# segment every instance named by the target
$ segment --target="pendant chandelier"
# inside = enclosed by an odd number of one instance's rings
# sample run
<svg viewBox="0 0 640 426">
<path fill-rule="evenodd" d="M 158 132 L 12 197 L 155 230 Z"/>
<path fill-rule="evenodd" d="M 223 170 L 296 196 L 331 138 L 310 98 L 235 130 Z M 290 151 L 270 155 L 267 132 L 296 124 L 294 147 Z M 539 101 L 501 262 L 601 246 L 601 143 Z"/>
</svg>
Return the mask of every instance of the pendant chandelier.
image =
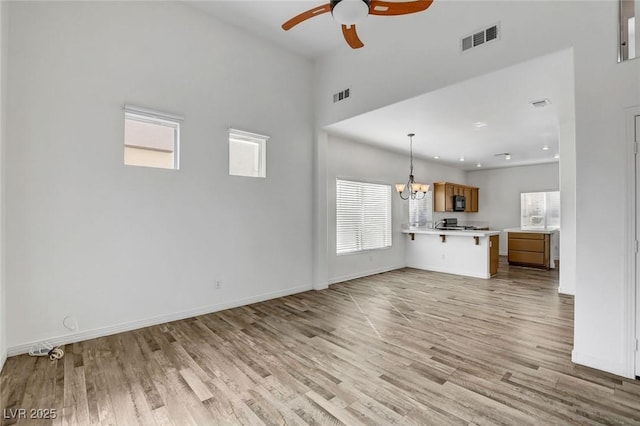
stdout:
<svg viewBox="0 0 640 426">
<path fill-rule="evenodd" d="M 419 200 L 424 198 L 429 189 L 429 185 L 415 182 L 413 174 L 413 162 L 412 139 L 415 134 L 413 133 L 409 133 L 408 136 L 410 139 L 410 170 L 409 179 L 407 184 L 396 184 L 395 186 L 398 193 L 402 200 L 407 200 L 410 198 L 414 200 Z"/>
</svg>

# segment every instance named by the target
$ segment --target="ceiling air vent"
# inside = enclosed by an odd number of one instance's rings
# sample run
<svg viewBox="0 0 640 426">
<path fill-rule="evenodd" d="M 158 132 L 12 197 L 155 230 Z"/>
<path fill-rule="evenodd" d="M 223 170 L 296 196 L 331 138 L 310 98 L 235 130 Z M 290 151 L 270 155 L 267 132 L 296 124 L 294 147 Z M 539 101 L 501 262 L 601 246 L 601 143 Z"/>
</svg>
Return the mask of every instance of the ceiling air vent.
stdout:
<svg viewBox="0 0 640 426">
<path fill-rule="evenodd" d="M 461 46 L 463 52 L 479 46 L 499 39 L 499 25 L 497 24 L 492 26 L 464 37 L 463 36 Z"/>
<path fill-rule="evenodd" d="M 531 101 L 530 103 L 533 107 L 540 108 L 545 107 L 551 104 L 551 103 L 549 99 L 543 99 L 541 100 Z"/>
</svg>

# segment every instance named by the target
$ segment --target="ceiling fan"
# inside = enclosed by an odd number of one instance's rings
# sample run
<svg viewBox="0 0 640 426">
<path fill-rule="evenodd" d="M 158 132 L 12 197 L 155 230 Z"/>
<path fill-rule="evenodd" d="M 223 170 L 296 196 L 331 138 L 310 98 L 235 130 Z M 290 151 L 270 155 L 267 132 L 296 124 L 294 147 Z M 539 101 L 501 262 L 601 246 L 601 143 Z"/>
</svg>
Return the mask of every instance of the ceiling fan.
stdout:
<svg viewBox="0 0 640 426">
<path fill-rule="evenodd" d="M 330 2 L 321 6 L 310 9 L 292 18 L 283 24 L 282 28 L 286 31 L 303 22 L 316 16 L 326 13 L 331 12 L 335 20 L 341 24 L 343 35 L 347 43 L 351 48 L 356 49 L 363 47 L 364 45 L 359 38 L 356 31 L 356 23 L 369 15 L 388 16 L 406 15 L 423 11 L 430 7 L 434 0 L 418 0 L 402 2 L 394 2 L 375 0 L 331 0 Z"/>
</svg>

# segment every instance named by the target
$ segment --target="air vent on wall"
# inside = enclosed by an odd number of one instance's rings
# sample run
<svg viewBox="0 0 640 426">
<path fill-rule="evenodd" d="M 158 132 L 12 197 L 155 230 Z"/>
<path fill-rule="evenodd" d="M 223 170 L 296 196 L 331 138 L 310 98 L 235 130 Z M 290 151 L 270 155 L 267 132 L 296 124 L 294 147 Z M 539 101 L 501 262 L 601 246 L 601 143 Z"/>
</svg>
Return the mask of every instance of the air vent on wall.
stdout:
<svg viewBox="0 0 640 426">
<path fill-rule="evenodd" d="M 499 25 L 497 24 L 490 27 L 474 33 L 469 35 L 462 38 L 461 47 L 463 52 L 481 45 L 499 39 Z"/>
<path fill-rule="evenodd" d="M 333 94 L 333 102 L 335 103 L 346 99 L 350 97 L 350 89 L 346 89 L 337 93 Z"/>
</svg>

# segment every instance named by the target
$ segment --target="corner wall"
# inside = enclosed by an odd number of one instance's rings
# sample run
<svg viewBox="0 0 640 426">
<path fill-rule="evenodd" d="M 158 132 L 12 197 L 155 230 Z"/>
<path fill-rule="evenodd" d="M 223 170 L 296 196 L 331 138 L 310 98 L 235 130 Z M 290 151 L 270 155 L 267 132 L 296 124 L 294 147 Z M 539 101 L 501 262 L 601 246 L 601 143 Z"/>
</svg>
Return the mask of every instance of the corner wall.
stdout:
<svg viewBox="0 0 640 426">
<path fill-rule="evenodd" d="M 6 151 L 6 221 L 6 271 L 9 354 L 24 352 L 35 341 L 70 342 L 312 289 L 313 281 L 313 156 L 312 63 L 177 2 L 9 2 L 8 105 L 9 130 Z M 180 171 L 123 166 L 123 107 L 126 103 L 182 115 Z M 228 176 L 228 130 L 230 126 L 271 136 L 267 144 L 267 179 L 256 179 Z M 69 315 L 80 325 L 77 331 L 66 330 L 61 321 Z"/>
</svg>

